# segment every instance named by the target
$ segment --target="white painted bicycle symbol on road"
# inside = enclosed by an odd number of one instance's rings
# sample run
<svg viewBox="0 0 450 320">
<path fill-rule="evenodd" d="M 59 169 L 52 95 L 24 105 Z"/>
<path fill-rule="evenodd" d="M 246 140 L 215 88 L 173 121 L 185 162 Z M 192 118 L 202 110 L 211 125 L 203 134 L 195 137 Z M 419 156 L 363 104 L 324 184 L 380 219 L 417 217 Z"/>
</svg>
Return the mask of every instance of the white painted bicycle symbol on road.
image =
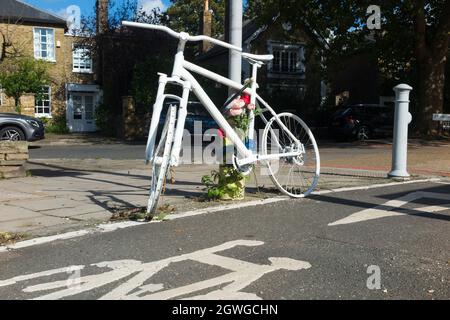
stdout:
<svg viewBox="0 0 450 320">
<path fill-rule="evenodd" d="M 289 258 L 275 257 L 268 258 L 270 264 L 262 265 L 219 255 L 216 253 L 239 246 L 245 246 L 250 247 L 264 245 L 262 241 L 238 240 L 224 243 L 217 246 L 153 262 L 143 263 L 137 260 L 123 260 L 107 261 L 88 265 L 100 268 L 106 268 L 110 270 L 103 273 L 49 282 L 45 282 L 25 287 L 22 291 L 28 293 L 39 293 L 57 290 L 38 296 L 33 299 L 61 299 L 90 291 L 129 277 L 135 275 L 104 295 L 99 299 L 141 299 L 154 300 L 173 299 L 179 297 L 188 297 L 185 299 L 228 299 L 232 300 L 243 299 L 262 299 L 255 294 L 241 291 L 264 275 L 281 269 L 294 271 L 311 268 L 310 263 Z M 144 284 L 157 273 L 173 263 L 180 262 L 188 260 L 195 261 L 209 265 L 221 267 L 231 271 L 224 275 L 175 288 L 164 290 L 164 285 L 160 283 Z M 0 287 L 10 286 L 25 281 L 66 273 L 70 271 L 80 274 L 87 265 L 72 265 L 72 266 L 19 276 L 6 280 L 0 281 Z M 195 294 L 198 292 L 217 287 L 224 286 L 205 294 Z"/>
</svg>

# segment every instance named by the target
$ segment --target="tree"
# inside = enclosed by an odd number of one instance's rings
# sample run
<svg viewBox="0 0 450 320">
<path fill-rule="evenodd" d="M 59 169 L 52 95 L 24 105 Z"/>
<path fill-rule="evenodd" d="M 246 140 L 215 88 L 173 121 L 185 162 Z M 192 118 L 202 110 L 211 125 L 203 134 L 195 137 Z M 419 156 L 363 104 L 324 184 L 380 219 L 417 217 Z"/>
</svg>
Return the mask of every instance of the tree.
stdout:
<svg viewBox="0 0 450 320">
<path fill-rule="evenodd" d="M 19 113 L 21 112 L 20 102 L 20 98 L 24 93 L 33 93 L 38 100 L 43 93 L 42 91 L 44 86 L 49 84 L 50 80 L 48 73 L 47 62 L 42 61 L 27 57 L 23 57 L 16 59 L 7 59 L 1 64 L 0 71 L 0 81 L 4 93 L 8 96 L 14 98 L 16 111 Z"/>
<path fill-rule="evenodd" d="M 195 35 L 200 34 L 200 23 L 203 16 L 204 6 L 204 0 L 171 0 L 172 4 L 166 11 L 166 16 L 164 20 L 164 23 L 174 30 L 187 32 L 190 34 Z M 210 10 L 212 10 L 212 37 L 219 37 L 224 34 L 225 16 L 225 0 L 213 0 L 209 2 Z"/>
<path fill-rule="evenodd" d="M 158 72 L 162 72 L 167 74 L 171 72 L 170 68 L 171 66 L 172 58 L 165 55 L 153 55 L 146 58 L 144 61 L 136 63 L 133 73 L 132 84 L 132 93 L 136 103 L 136 109 L 138 113 L 144 113 L 149 111 L 149 106 L 153 105 L 156 99 L 156 95 L 158 86 L 157 85 L 159 77 Z"/>
<path fill-rule="evenodd" d="M 450 1 L 431 1 L 427 3 L 423 0 L 417 0 L 412 2 L 411 9 L 411 15 L 414 20 L 414 29 L 415 33 L 414 42 L 414 52 L 417 63 L 419 99 L 421 110 L 419 121 L 423 126 L 423 133 L 428 134 L 432 133 L 433 126 L 431 121 L 433 113 L 442 113 L 443 109 L 445 81 L 445 74 L 450 35 Z"/>
<path fill-rule="evenodd" d="M 5 59 L 10 58 L 16 58 L 21 56 L 23 44 L 18 42 L 16 38 L 15 41 L 11 40 L 18 37 L 14 37 L 14 36 L 19 25 L 19 20 L 11 19 L 4 19 L 3 22 L 4 22 L 0 27 L 0 63 L 2 63 Z"/>
<path fill-rule="evenodd" d="M 444 100 L 445 74 L 449 43 L 450 21 L 450 0 L 386 0 L 381 2 L 381 30 L 370 30 L 367 25 L 367 8 L 375 2 L 371 0 L 347 0 L 343 1 L 327 0 L 286 0 L 281 2 L 274 0 L 262 1 L 248 0 L 248 14 L 266 22 L 279 12 L 281 18 L 294 24 L 305 23 L 330 40 L 330 50 L 326 51 L 327 64 L 338 65 L 342 59 L 362 50 L 372 54 L 383 77 L 392 82 L 406 81 L 414 86 L 413 96 L 416 97 L 416 126 L 422 134 L 429 135 L 433 133 L 432 113 L 442 112 Z"/>
<path fill-rule="evenodd" d="M 176 40 L 161 32 L 146 29 L 122 27 L 122 20 L 153 24 L 160 24 L 161 13 L 157 8 L 150 12 L 145 12 L 138 5 L 138 0 L 126 0 L 124 1 L 109 1 L 108 18 L 102 32 L 96 32 L 96 16 L 82 17 L 82 29 L 77 32 L 84 34 L 89 34 L 89 37 L 80 38 L 78 45 L 90 47 L 96 68 L 97 82 L 101 85 L 104 93 L 102 106 L 98 109 L 103 119 L 111 119 L 110 123 L 118 120 L 122 112 L 122 97 L 139 93 L 140 101 L 149 101 L 154 91 L 157 87 L 157 80 L 147 83 L 140 81 L 146 71 L 140 68 L 146 67 L 145 62 L 154 66 L 163 67 L 160 71 L 164 71 L 164 64 L 160 58 L 169 50 L 175 52 Z M 156 71 L 147 71 L 153 73 L 147 77 L 152 80 L 157 76 Z M 145 93 L 149 93 L 149 97 L 143 97 Z M 147 110 L 150 109 L 151 104 L 147 104 Z M 135 75 L 135 71 L 140 73 Z"/>
</svg>

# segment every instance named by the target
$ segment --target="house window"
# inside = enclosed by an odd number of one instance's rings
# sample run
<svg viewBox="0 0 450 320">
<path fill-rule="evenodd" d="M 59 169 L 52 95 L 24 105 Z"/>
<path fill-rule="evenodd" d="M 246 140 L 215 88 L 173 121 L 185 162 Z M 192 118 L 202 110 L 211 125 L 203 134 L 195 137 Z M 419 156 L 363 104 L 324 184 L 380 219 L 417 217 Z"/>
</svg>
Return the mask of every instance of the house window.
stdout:
<svg viewBox="0 0 450 320">
<path fill-rule="evenodd" d="M 38 28 L 34 27 L 34 57 L 37 59 L 41 59 L 49 61 L 55 61 L 55 46 L 54 29 L 48 28 Z"/>
<path fill-rule="evenodd" d="M 47 86 L 43 87 L 43 93 L 41 99 L 36 99 L 35 108 L 35 115 L 38 116 L 50 117 L 51 115 L 51 88 L 50 86 Z"/>
<path fill-rule="evenodd" d="M 91 73 L 92 71 L 92 60 L 89 48 L 88 48 L 84 46 L 76 46 L 73 50 L 73 72 L 84 73 Z"/>
<path fill-rule="evenodd" d="M 302 45 L 289 44 L 285 44 L 269 42 L 269 52 L 273 54 L 274 58 L 269 67 L 269 72 L 273 73 L 284 74 L 302 74 L 305 72 L 304 61 L 304 49 Z"/>
<path fill-rule="evenodd" d="M 298 71 L 297 67 L 298 56 L 298 52 L 289 50 L 290 51 L 280 50 L 274 50 L 273 53 L 274 57 L 272 69 L 273 72 L 283 72 L 294 73 Z"/>
</svg>

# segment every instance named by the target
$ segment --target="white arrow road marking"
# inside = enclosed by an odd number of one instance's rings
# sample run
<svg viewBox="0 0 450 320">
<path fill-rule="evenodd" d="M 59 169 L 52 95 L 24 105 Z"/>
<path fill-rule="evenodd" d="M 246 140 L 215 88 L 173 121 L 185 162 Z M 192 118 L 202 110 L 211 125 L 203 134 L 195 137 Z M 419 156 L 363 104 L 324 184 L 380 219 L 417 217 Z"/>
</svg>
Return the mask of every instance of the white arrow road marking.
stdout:
<svg viewBox="0 0 450 320">
<path fill-rule="evenodd" d="M 77 286 L 68 287 L 66 279 L 24 287 L 23 292 L 39 292 L 60 289 L 40 296 L 34 299 L 59 299 L 89 291 L 118 281 L 125 278 L 130 278 L 99 299 L 169 299 L 194 294 L 190 299 L 261 299 L 255 294 L 240 291 L 266 274 L 280 269 L 295 270 L 307 269 L 312 266 L 306 261 L 293 260 L 289 258 L 269 257 L 270 265 L 261 265 L 228 257 L 220 256 L 215 253 L 239 246 L 259 246 L 265 243 L 260 241 L 236 240 L 213 247 L 153 262 L 145 263 L 135 260 L 125 260 L 107 261 L 90 265 L 100 268 L 107 268 L 111 270 L 99 274 L 87 275 L 77 279 Z M 172 289 L 164 290 L 164 285 L 159 283 L 144 284 L 150 278 L 172 263 L 188 260 L 195 261 L 206 264 L 221 267 L 231 271 L 227 274 L 214 278 Z M 12 285 L 24 281 L 66 272 L 69 268 L 59 268 L 42 272 L 16 277 L 6 280 L 0 281 L 0 287 Z M 216 287 L 224 284 L 223 288 L 201 295 L 194 296 L 198 291 Z M 80 270 L 86 266 L 75 266 Z"/>
<path fill-rule="evenodd" d="M 327 226 L 332 226 L 359 222 L 393 216 L 403 216 L 408 214 L 392 211 L 397 209 L 410 202 L 412 202 L 422 198 L 427 198 L 443 200 L 447 200 L 450 202 L 450 195 L 448 194 L 427 192 L 420 191 L 411 193 L 397 199 L 391 200 L 381 205 L 368 209 L 357 212 L 347 217 L 329 224 Z M 440 206 L 430 206 L 415 208 L 413 210 L 428 213 L 434 213 L 450 209 L 450 203 Z"/>
</svg>

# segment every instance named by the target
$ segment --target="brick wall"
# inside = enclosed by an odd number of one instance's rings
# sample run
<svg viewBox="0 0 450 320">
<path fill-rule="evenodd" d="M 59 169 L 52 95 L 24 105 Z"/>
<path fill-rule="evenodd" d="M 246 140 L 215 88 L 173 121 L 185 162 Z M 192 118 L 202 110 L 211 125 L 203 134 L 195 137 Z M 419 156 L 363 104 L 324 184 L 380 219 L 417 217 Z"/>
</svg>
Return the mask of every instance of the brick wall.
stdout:
<svg viewBox="0 0 450 320">
<path fill-rule="evenodd" d="M 26 176 L 26 171 L 24 165 L 28 159 L 28 143 L 21 141 L 14 142 L 8 141 L 0 141 L 0 179 L 7 178 L 22 177 Z"/>
</svg>

